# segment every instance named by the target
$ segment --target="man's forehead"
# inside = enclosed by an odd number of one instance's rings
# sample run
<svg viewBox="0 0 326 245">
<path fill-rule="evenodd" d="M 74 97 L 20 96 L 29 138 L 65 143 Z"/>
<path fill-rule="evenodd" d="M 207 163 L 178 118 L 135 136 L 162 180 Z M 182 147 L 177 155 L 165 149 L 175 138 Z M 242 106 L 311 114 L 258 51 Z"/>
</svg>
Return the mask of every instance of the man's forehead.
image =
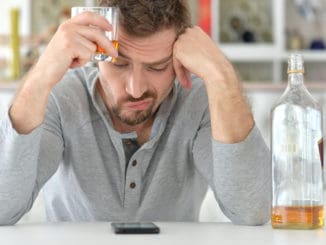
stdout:
<svg viewBox="0 0 326 245">
<path fill-rule="evenodd" d="M 122 31 L 119 35 L 119 44 L 122 55 L 127 55 L 131 52 L 142 54 L 150 54 L 155 57 L 156 55 L 160 56 L 159 53 L 161 52 L 165 54 L 172 53 L 173 46 L 176 39 L 176 34 L 174 29 L 167 29 L 160 31 L 148 36 L 144 37 L 137 37 L 128 35 Z"/>
<path fill-rule="evenodd" d="M 168 62 L 172 59 L 173 55 L 172 51 L 171 53 L 166 53 L 160 57 L 156 57 L 156 59 L 153 57 L 147 57 L 149 58 L 145 60 L 147 61 L 142 61 L 143 64 L 149 65 L 153 66 L 163 64 Z M 128 54 L 125 54 L 121 51 L 119 51 L 119 56 L 118 56 L 121 60 L 121 58 L 130 60 L 134 58 L 128 56 Z"/>
<path fill-rule="evenodd" d="M 166 28 L 161 28 L 161 29 L 144 36 L 140 36 L 129 34 L 124 29 L 120 24 L 119 28 L 118 33 L 119 31 L 119 37 L 121 37 L 125 39 L 130 39 L 135 40 L 139 39 L 140 40 L 145 39 L 160 38 L 158 39 L 164 38 L 170 39 L 169 38 L 175 39 L 177 36 L 177 32 L 175 28 L 174 27 Z"/>
</svg>

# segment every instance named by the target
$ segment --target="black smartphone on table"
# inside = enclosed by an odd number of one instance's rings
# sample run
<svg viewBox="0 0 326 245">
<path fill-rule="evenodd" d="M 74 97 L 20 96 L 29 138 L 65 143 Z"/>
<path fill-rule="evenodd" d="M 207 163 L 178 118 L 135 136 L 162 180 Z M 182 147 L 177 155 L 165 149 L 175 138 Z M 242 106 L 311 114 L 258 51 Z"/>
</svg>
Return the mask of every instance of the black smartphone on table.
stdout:
<svg viewBox="0 0 326 245">
<path fill-rule="evenodd" d="M 160 229 L 158 226 L 151 222 L 145 223 L 138 222 L 124 223 L 120 223 L 113 222 L 111 225 L 113 229 L 116 234 L 156 234 L 160 233 Z"/>
</svg>

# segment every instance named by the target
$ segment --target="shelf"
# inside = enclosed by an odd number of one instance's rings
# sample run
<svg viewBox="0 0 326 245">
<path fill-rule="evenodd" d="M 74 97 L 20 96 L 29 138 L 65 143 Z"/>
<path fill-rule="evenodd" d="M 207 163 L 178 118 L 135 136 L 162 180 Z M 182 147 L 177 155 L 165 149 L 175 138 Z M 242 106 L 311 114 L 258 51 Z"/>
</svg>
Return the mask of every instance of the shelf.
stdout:
<svg viewBox="0 0 326 245">
<path fill-rule="evenodd" d="M 20 83 L 19 82 L 5 81 L 0 81 L 0 91 L 16 91 L 18 88 Z"/>
<path fill-rule="evenodd" d="M 243 85 L 244 90 L 249 92 L 251 91 L 255 91 L 260 90 L 264 92 L 268 91 L 272 92 L 273 91 L 284 91 L 287 85 L 287 83 L 280 83 L 276 84 L 271 83 L 251 82 L 244 82 Z M 325 93 L 326 93 L 326 83 L 318 82 L 305 82 L 305 84 L 306 88 L 310 91 Z"/>
<path fill-rule="evenodd" d="M 259 61 L 272 61 L 279 58 L 279 56 L 277 52 L 275 52 L 275 47 L 274 45 L 264 44 L 220 44 L 219 47 L 231 61 L 248 61 L 252 62 Z"/>
<path fill-rule="evenodd" d="M 299 50 L 301 51 L 297 51 L 302 54 L 305 62 L 315 62 L 313 61 L 320 62 L 326 62 L 326 51 L 324 50 Z M 289 54 L 296 51 L 288 51 L 283 53 L 282 58 L 287 61 Z"/>
<path fill-rule="evenodd" d="M 240 79 L 244 81 L 264 81 L 275 84 L 283 82 L 286 75 L 286 66 L 289 54 L 296 51 L 287 49 L 289 42 L 289 31 L 300 30 L 305 34 L 306 41 L 309 40 L 310 35 L 315 35 L 318 31 L 318 26 L 311 26 L 316 22 L 310 21 L 309 30 L 303 28 L 305 20 L 293 5 L 295 1 L 272 0 L 274 1 L 263 0 L 255 8 L 253 4 L 245 0 L 227 1 L 229 0 L 210 0 L 216 3 L 216 13 L 212 12 L 214 22 L 212 23 L 213 33 L 217 34 L 213 37 L 219 47 L 237 69 Z M 326 70 L 324 66 L 326 62 L 326 50 L 316 50 L 302 49 L 296 52 L 303 54 L 304 60 L 306 65 L 307 79 L 321 83 L 326 82 Z M 252 43 L 242 43 L 234 38 L 234 26 L 230 25 L 232 18 L 236 18 L 240 19 L 240 31 L 246 28 L 260 37 L 262 32 L 267 30 L 271 31 L 271 43 L 258 39 Z M 325 0 L 323 11 L 321 8 L 324 20 L 326 19 L 326 2 Z M 320 35 L 325 34 L 320 27 Z M 307 45 L 304 46 L 297 44 L 305 49 Z M 266 30 L 266 23 L 270 23 Z M 261 27 L 265 22 L 265 28 Z M 255 19 L 257 25 L 253 24 Z M 296 44 L 292 42 L 292 46 Z M 258 19 L 262 20 L 257 22 Z"/>
<path fill-rule="evenodd" d="M 314 62 L 312 61 L 321 62 L 326 62 L 326 50 L 304 50 L 294 51 L 296 50 L 290 51 L 278 51 L 273 45 L 257 44 L 220 44 L 219 47 L 224 53 L 227 57 L 233 61 L 246 61 L 250 62 L 261 61 L 287 61 L 290 54 L 294 52 L 298 52 L 302 54 L 305 61 Z"/>
</svg>

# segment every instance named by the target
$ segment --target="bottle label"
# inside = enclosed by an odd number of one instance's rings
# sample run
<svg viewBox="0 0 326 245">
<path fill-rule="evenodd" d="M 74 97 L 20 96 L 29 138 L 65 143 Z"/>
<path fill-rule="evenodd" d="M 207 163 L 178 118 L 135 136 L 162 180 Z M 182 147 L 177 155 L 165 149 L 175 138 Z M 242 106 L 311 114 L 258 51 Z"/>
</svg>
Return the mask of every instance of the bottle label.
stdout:
<svg viewBox="0 0 326 245">
<path fill-rule="evenodd" d="M 322 164 L 323 152 L 321 121 L 320 112 L 312 108 L 304 108 L 294 105 L 281 105 L 274 110 L 272 130 L 272 143 L 273 155 L 278 157 L 278 161 L 299 163 L 300 161 L 309 162 L 313 162 Z"/>
<path fill-rule="evenodd" d="M 292 155 L 297 153 L 298 151 L 298 145 L 294 143 L 286 143 L 288 144 L 284 144 L 280 145 L 280 152 L 284 154 L 287 154 Z"/>
</svg>

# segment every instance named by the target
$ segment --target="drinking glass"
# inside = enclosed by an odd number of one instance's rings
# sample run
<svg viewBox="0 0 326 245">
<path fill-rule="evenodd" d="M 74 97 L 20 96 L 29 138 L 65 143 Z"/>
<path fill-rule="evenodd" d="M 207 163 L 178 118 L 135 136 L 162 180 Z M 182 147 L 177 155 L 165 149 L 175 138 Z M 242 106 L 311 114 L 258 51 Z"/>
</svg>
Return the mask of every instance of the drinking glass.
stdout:
<svg viewBox="0 0 326 245">
<path fill-rule="evenodd" d="M 110 39 L 116 50 L 118 50 L 119 43 L 118 42 L 118 31 L 119 13 L 119 9 L 116 7 L 72 7 L 71 12 L 71 17 L 73 17 L 84 12 L 92 12 L 102 16 L 106 18 L 112 26 L 112 31 L 105 31 L 106 38 Z M 93 56 L 91 61 L 95 62 L 102 61 L 114 62 L 114 58 L 108 55 L 104 49 L 98 45 L 95 53 Z"/>
</svg>

